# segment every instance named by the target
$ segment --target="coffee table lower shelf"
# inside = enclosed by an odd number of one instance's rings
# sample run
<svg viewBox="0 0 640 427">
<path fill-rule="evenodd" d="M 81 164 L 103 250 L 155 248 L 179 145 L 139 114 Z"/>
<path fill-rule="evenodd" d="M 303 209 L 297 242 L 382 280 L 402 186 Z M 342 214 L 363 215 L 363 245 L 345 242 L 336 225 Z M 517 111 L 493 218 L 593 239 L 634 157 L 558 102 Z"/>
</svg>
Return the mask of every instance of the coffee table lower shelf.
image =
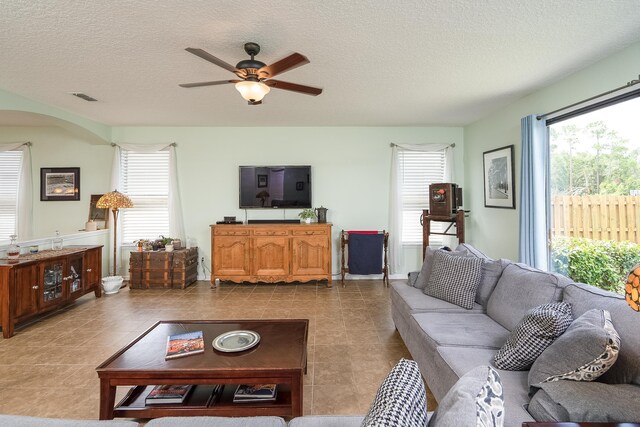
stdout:
<svg viewBox="0 0 640 427">
<path fill-rule="evenodd" d="M 231 384 L 225 384 L 222 393 L 212 397 L 214 385 L 200 385 L 195 386 L 183 404 L 168 404 L 146 405 L 145 398 L 154 386 L 150 385 L 136 386 L 130 389 L 126 396 L 114 407 L 114 416 L 132 418 L 155 418 L 167 416 L 270 416 L 292 416 L 291 411 L 292 406 L 290 385 L 279 384 L 276 400 L 265 402 L 250 402 L 234 403 L 233 398 L 237 385 Z"/>
</svg>

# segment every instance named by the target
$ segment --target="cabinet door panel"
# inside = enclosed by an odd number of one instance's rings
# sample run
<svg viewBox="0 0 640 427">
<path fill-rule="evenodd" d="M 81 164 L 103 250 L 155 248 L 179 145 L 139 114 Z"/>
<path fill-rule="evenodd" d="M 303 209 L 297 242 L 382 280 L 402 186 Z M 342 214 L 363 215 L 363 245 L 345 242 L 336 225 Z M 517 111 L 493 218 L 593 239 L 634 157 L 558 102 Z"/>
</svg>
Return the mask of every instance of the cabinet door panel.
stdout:
<svg viewBox="0 0 640 427">
<path fill-rule="evenodd" d="M 236 276 L 250 275 L 250 242 L 249 237 L 240 237 L 236 236 L 232 237 L 216 236 L 214 240 L 213 257 L 213 276 L 225 276 L 229 275 Z"/>
<path fill-rule="evenodd" d="M 84 284 L 83 286 L 85 291 L 91 290 L 100 289 L 100 284 L 102 273 L 102 248 L 94 248 L 86 251 L 84 255 Z"/>
<path fill-rule="evenodd" d="M 327 237 L 312 236 L 306 237 L 294 237 L 292 240 L 293 251 L 292 268 L 292 275 L 322 275 L 330 274 L 330 251 L 328 250 L 329 244 Z"/>
<path fill-rule="evenodd" d="M 83 253 L 79 255 L 69 257 L 67 264 L 68 268 L 63 279 L 67 288 L 71 298 L 75 298 L 83 294 L 84 268 L 84 260 Z"/>
<path fill-rule="evenodd" d="M 15 317 L 18 318 L 28 315 L 37 313 L 38 309 L 38 295 L 41 287 L 38 282 L 37 265 L 33 264 L 28 266 L 16 268 L 13 273 L 14 274 L 15 298 Z"/>
<path fill-rule="evenodd" d="M 49 306 L 54 306 L 65 300 L 66 296 L 64 293 L 64 274 L 66 270 L 66 259 L 57 259 L 40 263 L 40 291 L 40 310 Z"/>
<path fill-rule="evenodd" d="M 259 276 L 274 276 L 270 281 L 284 281 L 289 273 L 289 249 L 287 237 L 254 237 L 253 258 L 253 274 Z"/>
</svg>

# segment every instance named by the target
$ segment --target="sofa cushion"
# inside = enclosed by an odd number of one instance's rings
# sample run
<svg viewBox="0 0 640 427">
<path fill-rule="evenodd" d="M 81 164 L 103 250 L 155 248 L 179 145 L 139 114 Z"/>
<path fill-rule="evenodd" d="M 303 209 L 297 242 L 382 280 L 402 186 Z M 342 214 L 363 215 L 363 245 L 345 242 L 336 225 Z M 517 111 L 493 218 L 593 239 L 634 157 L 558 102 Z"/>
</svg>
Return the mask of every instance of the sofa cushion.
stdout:
<svg viewBox="0 0 640 427">
<path fill-rule="evenodd" d="M 45 418 L 25 416 L 11 415 L 0 415 L 0 426 L 7 427 L 137 427 L 139 423 L 130 421 L 112 420 L 99 421 L 87 420 L 58 419 L 54 418 Z"/>
<path fill-rule="evenodd" d="M 427 285 L 424 290 L 425 294 L 453 303 L 467 309 L 472 309 L 478 285 L 481 278 L 482 270 L 482 260 L 477 258 L 454 256 L 448 254 L 444 251 L 436 251 L 433 256 L 433 264 L 431 273 Z"/>
<path fill-rule="evenodd" d="M 178 426 L 183 427 L 253 427 L 257 426 L 264 427 L 286 427 L 287 425 L 283 418 L 272 416 L 244 417 L 229 417 L 207 416 L 193 416 L 187 417 L 184 416 L 180 417 L 165 417 L 153 419 L 148 422 L 144 427 L 174 427 Z"/>
<path fill-rule="evenodd" d="M 562 288 L 570 283 L 570 279 L 558 274 L 544 272 L 519 263 L 510 263 L 504 270 L 487 304 L 487 314 L 510 331 L 516 327 L 528 311 L 543 304 L 561 301 Z"/>
<path fill-rule="evenodd" d="M 571 313 L 571 306 L 566 303 L 561 302 L 557 303 L 544 304 L 529 311 L 518 326 L 514 329 L 508 339 L 496 354 L 494 360 L 497 368 L 508 370 L 524 370 L 529 369 L 538 356 L 553 343 L 555 339 L 564 333 L 573 320 Z"/>
<path fill-rule="evenodd" d="M 631 309 L 622 296 L 584 284 L 573 284 L 566 287 L 563 294 L 563 301 L 571 304 L 574 317 L 578 317 L 593 308 L 601 308 L 610 312 L 612 322 L 621 340 L 621 344 L 618 359 L 614 365 L 603 375 L 597 381 L 613 384 L 628 383 L 640 385 L 640 332 L 640 314 Z"/>
<path fill-rule="evenodd" d="M 478 313 L 470 313 L 463 315 L 455 313 L 431 312 L 433 313 L 415 313 L 413 316 L 419 326 L 432 341 L 438 346 L 447 345 L 468 346 L 497 349 L 505 342 L 509 335 L 509 332 L 486 315 Z"/>
<path fill-rule="evenodd" d="M 609 311 L 598 309 L 591 309 L 572 322 L 565 332 L 540 355 L 533 364 L 529 373 L 529 386 L 535 386 L 545 382 L 567 379 L 581 381 L 593 381 L 606 372 L 614 363 L 617 359 L 620 343 L 620 339 L 611 322 Z"/>
<path fill-rule="evenodd" d="M 504 410 L 503 389 L 498 372 L 489 366 L 478 366 L 460 378 L 439 403 L 438 408 L 429 421 L 429 427 L 483 426 L 488 427 L 504 427 Z"/>
<path fill-rule="evenodd" d="M 364 416 L 345 416 L 323 415 L 315 415 L 311 416 L 305 416 L 293 418 L 289 423 L 287 427 L 360 427 L 364 419 Z"/>
<path fill-rule="evenodd" d="M 403 426 L 426 426 L 427 420 L 426 392 L 422 378 L 416 362 L 411 360 L 401 359 L 394 367 L 381 384 L 370 408 L 362 423 L 362 427 Z"/>
<path fill-rule="evenodd" d="M 567 422 L 569 418 L 567 411 L 558 404 L 542 389 L 535 389 L 537 391 L 532 398 L 527 407 L 528 412 L 534 417 L 536 421 L 559 422 Z"/>
<path fill-rule="evenodd" d="M 511 262 L 508 260 L 502 259 L 498 260 L 484 259 L 482 267 L 482 276 L 476 294 L 475 301 L 480 304 L 486 309 L 489 300 L 504 270 Z"/>
<path fill-rule="evenodd" d="M 477 366 L 486 365 L 493 365 L 494 350 L 469 347 L 438 347 L 433 362 L 435 366 L 434 371 L 438 373 L 437 377 L 426 379 L 437 400 L 441 401 L 444 394 L 440 392 L 440 383 L 446 383 L 447 389 L 452 387 L 458 379 Z M 523 407 L 529 402 L 526 371 L 506 371 L 498 369 L 504 389 L 505 421 L 505 427 L 521 427 L 523 421 L 534 420 Z"/>
<path fill-rule="evenodd" d="M 553 410 L 549 400 L 542 393 L 540 399 L 537 392 L 528 408 L 538 421 L 548 421 L 542 418 L 550 415 L 554 418 L 561 418 L 557 421 L 584 422 L 640 422 L 640 412 L 637 407 L 640 400 L 640 387 L 629 384 L 620 384 L 614 385 L 597 382 L 579 382 L 567 380 L 562 380 L 542 384 L 541 387 L 552 402 L 560 407 Z"/>
<path fill-rule="evenodd" d="M 437 298 L 425 295 L 421 289 L 411 287 L 400 281 L 391 283 L 392 292 L 391 293 L 391 301 L 407 314 L 417 312 L 435 311 L 468 313 L 473 312 L 482 313 L 482 307 L 476 303 L 472 310 L 467 310 L 459 306 Z"/>
<path fill-rule="evenodd" d="M 414 287 L 416 281 L 418 277 L 420 272 L 409 272 L 408 274 L 407 283 L 410 287 Z"/>
<path fill-rule="evenodd" d="M 482 273 L 482 277 L 478 286 L 475 301 L 480 304 L 486 309 L 489 298 L 495 287 L 505 267 L 511 263 L 511 261 L 505 259 L 495 260 L 489 257 L 473 246 L 467 243 L 462 243 L 455 249 L 455 253 L 459 253 L 471 257 L 479 258 L 483 260 Z"/>
</svg>

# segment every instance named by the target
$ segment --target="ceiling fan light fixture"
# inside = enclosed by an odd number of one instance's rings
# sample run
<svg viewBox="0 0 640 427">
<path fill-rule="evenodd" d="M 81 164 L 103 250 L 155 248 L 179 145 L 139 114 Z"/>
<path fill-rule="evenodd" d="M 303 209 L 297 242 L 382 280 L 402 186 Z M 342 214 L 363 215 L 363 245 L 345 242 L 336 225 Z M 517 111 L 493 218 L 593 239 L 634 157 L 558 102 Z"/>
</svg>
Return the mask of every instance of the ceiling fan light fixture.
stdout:
<svg viewBox="0 0 640 427">
<path fill-rule="evenodd" d="M 245 81 L 238 82 L 234 85 L 244 99 L 250 102 L 258 102 L 262 100 L 266 94 L 270 92 L 270 87 L 263 83 L 258 81 L 245 80 Z"/>
</svg>

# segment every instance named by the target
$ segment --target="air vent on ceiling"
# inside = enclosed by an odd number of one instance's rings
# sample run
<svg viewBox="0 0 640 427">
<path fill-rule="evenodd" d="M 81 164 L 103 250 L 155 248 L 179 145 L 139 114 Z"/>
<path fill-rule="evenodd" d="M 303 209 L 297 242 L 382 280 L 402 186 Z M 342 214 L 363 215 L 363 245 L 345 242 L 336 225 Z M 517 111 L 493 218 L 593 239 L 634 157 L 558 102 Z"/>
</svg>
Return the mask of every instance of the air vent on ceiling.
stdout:
<svg viewBox="0 0 640 427">
<path fill-rule="evenodd" d="M 73 92 L 71 94 L 86 101 L 96 101 L 98 100 L 88 95 L 83 93 Z"/>
</svg>

